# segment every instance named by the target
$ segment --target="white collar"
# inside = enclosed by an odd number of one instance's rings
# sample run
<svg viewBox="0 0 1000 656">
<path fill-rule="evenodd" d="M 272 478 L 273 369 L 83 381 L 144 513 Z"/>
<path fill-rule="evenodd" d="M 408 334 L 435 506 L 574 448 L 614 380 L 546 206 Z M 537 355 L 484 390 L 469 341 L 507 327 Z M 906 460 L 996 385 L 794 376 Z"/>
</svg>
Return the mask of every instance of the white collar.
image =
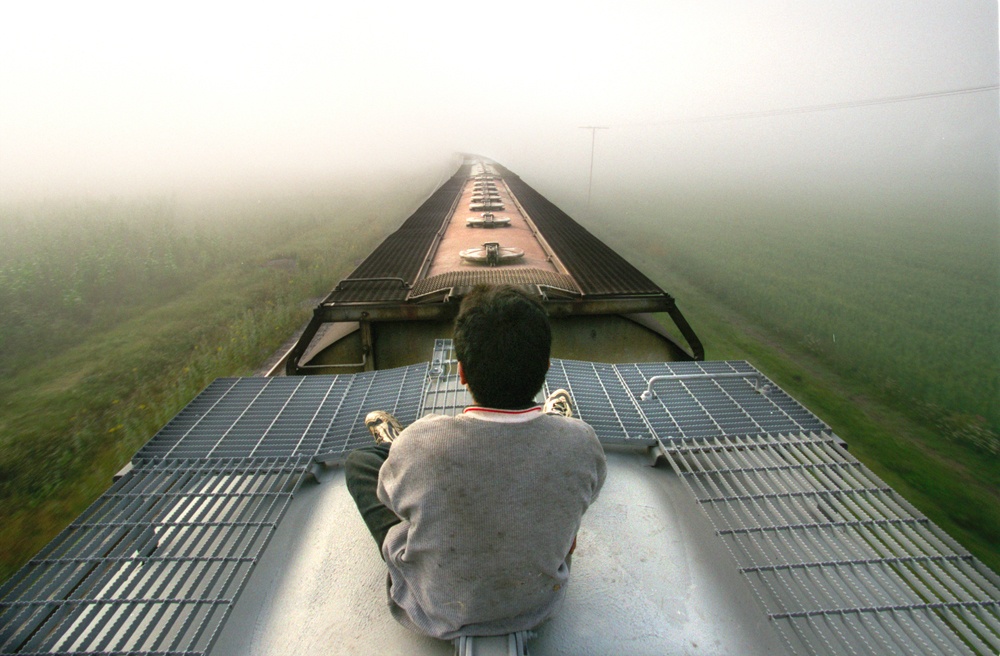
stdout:
<svg viewBox="0 0 1000 656">
<path fill-rule="evenodd" d="M 542 410 L 541 406 L 536 406 L 531 408 L 519 410 L 511 410 L 491 408 L 479 406 L 469 406 L 462 413 L 467 414 L 477 419 L 499 423 L 522 423 L 536 418 L 542 414 Z"/>
</svg>

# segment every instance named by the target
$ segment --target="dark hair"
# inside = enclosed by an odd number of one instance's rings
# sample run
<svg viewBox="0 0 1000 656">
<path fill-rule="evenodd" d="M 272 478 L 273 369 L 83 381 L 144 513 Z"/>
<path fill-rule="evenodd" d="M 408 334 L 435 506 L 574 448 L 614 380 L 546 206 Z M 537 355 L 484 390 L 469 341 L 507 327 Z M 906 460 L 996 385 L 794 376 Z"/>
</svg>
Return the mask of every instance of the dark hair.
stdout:
<svg viewBox="0 0 1000 656">
<path fill-rule="evenodd" d="M 534 397 L 542 387 L 549 364 L 551 344 L 551 329 L 546 311 L 538 301 L 519 289 L 508 285 L 496 286 L 479 285 L 463 298 L 454 328 L 454 346 L 457 358 L 461 362 L 470 391 L 478 404 L 503 409 L 518 409 L 530 406 Z"/>
</svg>

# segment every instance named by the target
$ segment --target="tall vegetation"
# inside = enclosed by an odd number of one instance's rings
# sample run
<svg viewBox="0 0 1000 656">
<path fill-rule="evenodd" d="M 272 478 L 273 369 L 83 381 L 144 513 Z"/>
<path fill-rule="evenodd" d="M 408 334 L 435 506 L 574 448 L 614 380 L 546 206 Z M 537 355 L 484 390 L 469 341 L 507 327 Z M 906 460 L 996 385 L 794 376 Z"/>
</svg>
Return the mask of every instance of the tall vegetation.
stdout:
<svg viewBox="0 0 1000 656">
<path fill-rule="evenodd" d="M 1000 416 L 1000 230 L 995 207 L 961 214 L 899 204 L 843 203 L 837 206 L 800 199 L 781 202 L 720 194 L 709 204 L 634 197 L 611 209 L 621 220 L 588 222 L 588 226 L 674 294 L 705 340 L 708 358 L 733 357 L 750 359 L 802 400 L 851 444 L 853 451 L 930 516 L 995 568 L 1000 567 Z M 629 228 L 611 230 L 624 219 Z"/>
<path fill-rule="evenodd" d="M 0 418 L 0 581 L 6 578 L 108 486 L 115 471 L 208 382 L 219 376 L 249 375 L 304 322 L 314 304 L 432 190 L 435 180 L 396 178 L 397 194 L 386 195 L 383 190 L 293 197 L 180 202 L 170 198 L 85 200 L 73 199 L 0 206 Z"/>
</svg>

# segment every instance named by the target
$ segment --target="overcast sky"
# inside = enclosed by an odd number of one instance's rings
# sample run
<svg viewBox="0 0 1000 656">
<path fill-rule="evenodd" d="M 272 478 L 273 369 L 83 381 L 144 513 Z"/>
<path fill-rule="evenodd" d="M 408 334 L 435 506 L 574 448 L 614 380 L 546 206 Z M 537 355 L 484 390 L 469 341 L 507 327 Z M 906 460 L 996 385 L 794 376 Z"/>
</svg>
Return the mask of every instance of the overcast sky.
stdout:
<svg viewBox="0 0 1000 656">
<path fill-rule="evenodd" d="M 996 195 L 1000 122 L 997 90 L 830 111 L 689 123 L 685 119 L 816 106 L 998 85 L 998 21 L 996 0 L 687 1 L 338 3 L 334 2 L 41 2 L 4 2 L 0 11 L 0 195 L 164 191 L 197 184 L 323 179 L 348 169 L 371 171 L 390 163 L 414 165 L 444 161 L 455 150 L 492 156 L 529 180 L 559 169 L 567 186 L 586 191 L 592 135 L 578 126 L 609 126 L 597 135 L 595 194 L 629 175 L 693 186 L 722 180 L 791 185 L 822 179 L 869 185 L 873 175 L 922 186 L 927 179 Z"/>
</svg>

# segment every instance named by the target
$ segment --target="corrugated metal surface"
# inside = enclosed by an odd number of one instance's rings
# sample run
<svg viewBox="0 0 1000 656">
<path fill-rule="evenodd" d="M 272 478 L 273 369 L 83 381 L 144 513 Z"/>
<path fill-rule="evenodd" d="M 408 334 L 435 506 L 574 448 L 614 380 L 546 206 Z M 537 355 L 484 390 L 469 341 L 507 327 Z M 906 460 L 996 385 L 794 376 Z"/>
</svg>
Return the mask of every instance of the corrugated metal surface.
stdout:
<svg viewBox="0 0 1000 656">
<path fill-rule="evenodd" d="M 434 237 L 448 216 L 471 174 L 470 166 L 464 166 L 440 188 L 351 274 L 325 299 L 324 303 L 368 303 L 405 302 L 408 296 L 418 296 L 446 287 L 444 281 L 420 283 L 416 277 L 425 258 L 434 244 Z M 571 218 L 512 173 L 497 165 L 493 165 L 503 172 L 503 178 L 576 283 L 569 285 L 563 275 L 555 286 L 575 291 L 579 289 L 584 295 L 594 297 L 622 295 L 666 295 L 656 284 Z M 500 282 L 494 271 L 483 275 L 491 282 Z"/>
<path fill-rule="evenodd" d="M 502 173 L 504 181 L 578 284 L 584 294 L 590 296 L 660 294 L 665 293 L 646 276 L 513 173 L 497 164 Z"/>
<path fill-rule="evenodd" d="M 496 268 L 472 271 L 464 270 L 454 271 L 434 276 L 417 282 L 410 293 L 410 298 L 414 299 L 426 294 L 453 288 L 465 288 L 480 284 L 488 284 L 493 285 L 504 284 L 535 287 L 540 286 L 573 294 L 578 293 L 574 281 L 569 275 L 532 268 Z"/>
<path fill-rule="evenodd" d="M 426 255 L 431 247 L 436 233 L 448 217 L 466 182 L 469 174 L 469 166 L 462 166 L 454 176 L 436 191 L 405 221 L 401 227 L 382 242 L 324 301 L 328 303 L 379 302 L 405 302 L 409 287 L 414 282 Z"/>
</svg>

